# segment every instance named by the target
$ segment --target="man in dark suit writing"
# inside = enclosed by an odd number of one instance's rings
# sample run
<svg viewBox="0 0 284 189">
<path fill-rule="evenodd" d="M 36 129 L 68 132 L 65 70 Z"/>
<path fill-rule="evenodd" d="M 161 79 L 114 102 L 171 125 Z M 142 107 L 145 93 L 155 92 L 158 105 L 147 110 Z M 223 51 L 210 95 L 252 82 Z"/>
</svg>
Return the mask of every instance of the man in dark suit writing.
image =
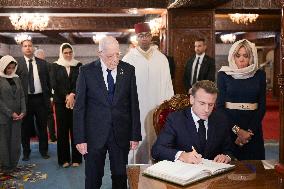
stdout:
<svg viewBox="0 0 284 189">
<path fill-rule="evenodd" d="M 225 116 L 220 112 L 213 110 L 217 95 L 218 90 L 213 82 L 206 80 L 197 82 L 193 85 L 190 100 L 192 107 L 181 111 L 171 113 L 168 117 L 164 128 L 152 148 L 152 157 L 157 160 L 167 160 L 174 161 L 179 160 L 188 163 L 201 163 L 201 157 L 219 162 L 226 163 L 230 162 L 232 157 L 229 123 Z"/>
<path fill-rule="evenodd" d="M 81 67 L 77 82 L 76 95 L 76 100 L 74 108 L 74 127 L 73 131 L 75 144 L 80 153 L 85 157 L 85 173 L 86 177 L 85 184 L 85 189 L 96 189 L 101 187 L 102 182 L 102 178 L 104 174 L 104 164 L 107 150 L 109 154 L 110 166 L 112 177 L 112 188 L 119 189 L 127 189 L 126 165 L 128 161 L 128 156 L 129 150 L 137 148 L 139 141 L 141 141 L 141 131 L 139 107 L 134 67 L 124 62 L 119 60 L 119 45 L 116 39 L 112 37 L 104 37 L 99 44 L 99 59 L 87 65 Z"/>
<path fill-rule="evenodd" d="M 33 44 L 31 40 L 25 40 L 21 42 L 22 50 L 24 56 L 19 59 L 18 64 L 18 68 L 15 74 L 19 75 L 25 95 L 27 111 L 27 113 L 23 120 L 22 124 L 21 133 L 23 152 L 23 161 L 28 161 L 31 152 L 30 145 L 30 141 L 31 133 L 34 129 L 34 116 L 36 119 L 36 124 L 38 133 L 39 143 L 39 150 L 41 155 L 44 159 L 48 159 L 49 155 L 47 154 L 48 150 L 47 120 L 47 116 L 50 109 L 50 99 L 51 91 L 49 74 L 47 64 L 47 62 L 34 56 L 34 49 Z"/>
<path fill-rule="evenodd" d="M 191 87 L 192 87 L 195 82 L 202 80 L 206 80 L 215 81 L 215 63 L 214 59 L 205 54 L 206 49 L 207 47 L 205 39 L 201 38 L 195 41 L 194 45 L 194 49 L 196 54 L 188 60 L 185 67 L 184 78 L 184 83 L 186 91 L 188 92 Z"/>
</svg>

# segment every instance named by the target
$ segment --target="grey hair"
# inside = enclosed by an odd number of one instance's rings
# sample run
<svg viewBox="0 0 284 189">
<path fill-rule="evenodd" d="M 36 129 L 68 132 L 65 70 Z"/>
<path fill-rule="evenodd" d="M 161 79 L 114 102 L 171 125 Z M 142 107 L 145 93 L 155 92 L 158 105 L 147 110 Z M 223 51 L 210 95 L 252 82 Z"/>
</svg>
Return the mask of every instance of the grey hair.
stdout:
<svg viewBox="0 0 284 189">
<path fill-rule="evenodd" d="M 34 54 L 37 58 L 40 53 L 45 53 L 43 49 L 38 49 L 36 50 L 35 50 Z"/>
<path fill-rule="evenodd" d="M 99 41 L 99 51 L 103 51 L 104 50 L 110 45 L 117 45 L 119 48 L 119 44 L 118 42 L 114 37 L 110 36 L 107 36 L 103 38 Z"/>
</svg>

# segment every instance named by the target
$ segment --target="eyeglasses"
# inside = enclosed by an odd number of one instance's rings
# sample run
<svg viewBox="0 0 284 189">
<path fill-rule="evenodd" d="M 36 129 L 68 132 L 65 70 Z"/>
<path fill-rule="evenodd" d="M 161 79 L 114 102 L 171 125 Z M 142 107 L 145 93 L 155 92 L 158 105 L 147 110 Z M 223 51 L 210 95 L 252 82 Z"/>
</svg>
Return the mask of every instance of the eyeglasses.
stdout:
<svg viewBox="0 0 284 189">
<path fill-rule="evenodd" d="M 136 36 L 139 38 L 147 38 L 151 37 L 151 33 L 143 33 L 145 34 L 141 33 Z"/>
<path fill-rule="evenodd" d="M 107 59 L 111 59 L 110 60 L 115 58 L 119 58 L 120 57 L 122 53 L 121 52 L 110 54 L 106 54 L 102 52 L 104 51 L 101 51 Z"/>
</svg>

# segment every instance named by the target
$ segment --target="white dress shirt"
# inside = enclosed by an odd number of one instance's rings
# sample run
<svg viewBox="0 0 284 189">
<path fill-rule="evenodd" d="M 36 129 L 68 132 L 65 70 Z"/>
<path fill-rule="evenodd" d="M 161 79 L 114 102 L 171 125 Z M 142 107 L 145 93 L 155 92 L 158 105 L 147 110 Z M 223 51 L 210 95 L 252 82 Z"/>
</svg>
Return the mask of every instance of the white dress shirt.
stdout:
<svg viewBox="0 0 284 189">
<path fill-rule="evenodd" d="M 108 91 L 108 87 L 107 76 L 108 74 L 107 69 L 108 69 L 102 60 L 101 58 L 100 60 L 102 69 L 104 81 L 107 89 Z M 111 74 L 114 80 L 114 84 L 116 83 L 117 69 L 116 67 L 115 69 L 111 71 Z"/>
<path fill-rule="evenodd" d="M 202 55 L 197 55 L 197 53 L 195 59 L 192 65 L 191 80 L 191 84 L 193 84 L 192 81 L 193 83 L 194 72 L 197 62 L 197 61 L 199 57 L 199 62 L 197 70 L 197 76 L 196 76 L 198 79 L 199 73 L 203 59 L 205 55 L 205 53 L 200 54 Z M 197 79 L 196 80 L 197 82 Z"/>
<path fill-rule="evenodd" d="M 38 68 L 34 57 L 30 59 L 32 59 L 33 70 L 33 74 L 34 80 L 35 91 L 34 93 L 30 93 L 30 89 L 29 89 L 30 87 L 28 86 L 28 94 L 37 94 L 42 93 L 42 88 L 38 72 Z M 28 58 L 25 56 L 24 56 L 26 63 L 28 71 L 29 69 L 29 62 L 30 58 Z"/>
<path fill-rule="evenodd" d="M 200 119 L 193 111 L 191 107 L 191 114 L 193 118 L 193 120 L 195 124 L 196 128 L 197 133 L 199 128 L 198 120 L 200 120 Z M 204 124 L 206 129 L 206 141 L 207 139 L 208 123 L 208 119 L 206 120 L 204 120 Z M 183 151 L 178 151 L 176 155 L 175 156 L 175 160 L 176 162 L 179 158 L 182 152 L 185 152 Z"/>
</svg>

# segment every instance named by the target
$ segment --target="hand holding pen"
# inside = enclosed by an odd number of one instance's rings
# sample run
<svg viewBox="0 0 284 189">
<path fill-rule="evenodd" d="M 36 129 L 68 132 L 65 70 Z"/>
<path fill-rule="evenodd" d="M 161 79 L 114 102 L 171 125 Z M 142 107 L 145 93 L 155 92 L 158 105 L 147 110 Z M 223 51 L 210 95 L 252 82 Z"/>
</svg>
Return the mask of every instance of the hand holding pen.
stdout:
<svg viewBox="0 0 284 189">
<path fill-rule="evenodd" d="M 179 160 L 180 160 L 186 163 L 198 164 L 201 163 L 202 159 L 202 155 L 197 153 L 197 152 L 193 146 L 192 147 L 192 151 L 190 152 L 182 152 L 179 158 Z"/>
</svg>

